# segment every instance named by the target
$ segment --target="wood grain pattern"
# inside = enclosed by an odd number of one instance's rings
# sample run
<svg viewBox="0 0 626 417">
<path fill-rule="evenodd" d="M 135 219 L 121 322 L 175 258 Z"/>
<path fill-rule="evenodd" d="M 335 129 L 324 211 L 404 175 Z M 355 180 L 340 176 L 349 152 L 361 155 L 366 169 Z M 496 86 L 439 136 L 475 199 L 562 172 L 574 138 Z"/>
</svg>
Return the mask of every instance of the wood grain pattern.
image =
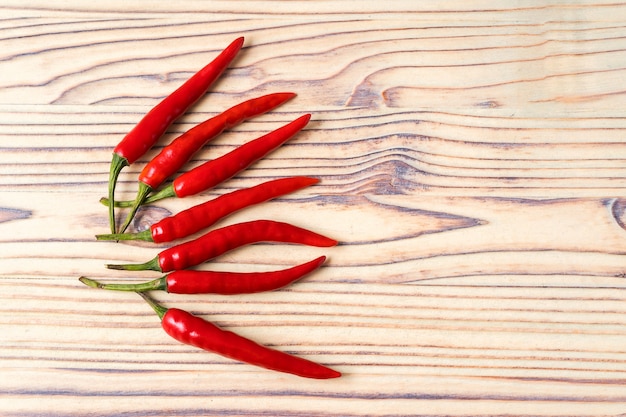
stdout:
<svg viewBox="0 0 626 417">
<path fill-rule="evenodd" d="M 625 92 L 622 81 L 626 72 L 626 2 L 521 0 L 515 2 L 309 1 L 62 2 L 4 0 L 0 6 L 0 344 L 0 415 L 9 417 L 40 416 L 593 416 L 624 415 L 626 408 L 626 196 Z M 121 175 L 117 198 L 133 197 L 139 170 L 165 143 L 203 120 L 244 99 L 275 91 L 295 91 L 299 96 L 282 107 L 225 133 L 194 157 L 187 170 L 310 111 L 314 118 L 302 133 L 250 169 L 199 197 L 158 203 L 142 211 L 131 228 L 142 229 L 159 218 L 230 191 L 288 175 L 319 176 L 322 183 L 286 197 L 239 212 L 216 226 L 258 218 L 288 221 L 338 239 L 341 245 L 331 249 L 259 244 L 231 252 L 202 267 L 226 270 L 270 270 L 328 254 L 329 260 L 321 270 L 284 290 L 241 297 L 157 295 L 166 305 L 184 308 L 262 343 L 330 365 L 345 373 L 338 381 L 312 381 L 269 372 L 180 345 L 163 334 L 156 317 L 138 296 L 87 289 L 76 279 L 83 274 L 113 282 L 154 278 L 158 275 L 105 270 L 106 262 L 138 262 L 150 259 L 163 247 L 142 243 L 95 242 L 94 235 L 108 230 L 106 211 L 97 201 L 105 193 L 112 148 L 142 115 L 238 35 L 247 37 L 244 49 L 209 95 L 172 126 L 155 148 Z"/>
</svg>

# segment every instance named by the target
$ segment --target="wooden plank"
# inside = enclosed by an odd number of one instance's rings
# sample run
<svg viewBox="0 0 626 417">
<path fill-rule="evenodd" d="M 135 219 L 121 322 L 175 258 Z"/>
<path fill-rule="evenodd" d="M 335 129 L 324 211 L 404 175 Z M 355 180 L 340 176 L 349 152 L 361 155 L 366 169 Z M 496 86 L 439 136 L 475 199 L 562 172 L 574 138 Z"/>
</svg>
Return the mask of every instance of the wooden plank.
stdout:
<svg viewBox="0 0 626 417">
<path fill-rule="evenodd" d="M 623 79 L 625 4 L 599 1 L 435 2 L 395 1 L 240 1 L 62 2 L 5 0 L 0 7 L 0 289 L 0 415 L 11 417 L 40 415 L 263 416 L 489 416 L 502 415 L 583 416 L 618 415 L 626 410 L 626 312 L 624 307 L 626 235 L 626 159 Z M 237 296 L 153 294 L 166 305 L 183 308 L 267 345 L 324 363 L 345 373 L 339 380 L 315 381 L 274 373 L 182 345 L 165 335 L 151 309 L 135 294 L 90 289 L 77 280 L 83 274 L 108 282 L 138 282 L 155 278 L 161 273 L 109 271 L 103 264 L 146 261 L 171 244 L 96 242 L 94 235 L 108 231 L 106 209 L 97 201 L 105 194 L 112 148 L 150 108 L 239 35 L 246 35 L 246 47 L 209 94 L 173 125 L 156 147 L 121 175 L 117 198 L 132 198 L 140 168 L 168 142 L 205 119 L 244 99 L 275 91 L 295 91 L 298 97 L 276 110 L 226 132 L 196 155 L 185 171 L 309 112 L 314 116 L 307 128 L 282 148 L 220 186 L 193 198 L 163 201 L 142 210 L 130 230 L 142 230 L 158 219 L 233 190 L 290 175 L 318 176 L 321 183 L 283 198 L 243 210 L 214 226 L 261 218 L 287 221 L 339 239 L 334 249 L 262 243 L 235 250 L 198 268 L 243 271 L 283 268 L 325 254 L 329 259 L 322 268 L 289 288 L 267 293 Z"/>
</svg>

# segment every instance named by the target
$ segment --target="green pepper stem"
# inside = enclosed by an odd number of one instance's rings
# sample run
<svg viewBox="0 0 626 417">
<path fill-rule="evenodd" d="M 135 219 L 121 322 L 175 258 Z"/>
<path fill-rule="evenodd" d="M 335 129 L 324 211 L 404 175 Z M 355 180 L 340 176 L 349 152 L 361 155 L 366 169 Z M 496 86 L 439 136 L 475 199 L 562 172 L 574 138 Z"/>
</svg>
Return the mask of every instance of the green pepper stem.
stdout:
<svg viewBox="0 0 626 417">
<path fill-rule="evenodd" d="M 148 229 L 141 232 L 133 233 L 124 233 L 104 234 L 95 235 L 97 240 L 117 241 L 124 240 L 141 240 L 149 242 L 153 242 L 151 229 Z"/>
<path fill-rule="evenodd" d="M 162 189 L 156 193 L 146 198 L 143 202 L 144 205 L 156 202 L 167 198 L 176 197 L 176 195 L 173 187 L 171 185 Z M 114 201 L 114 206 L 122 208 L 129 208 L 134 206 L 136 200 L 128 200 L 126 201 Z M 110 207 L 110 198 L 103 197 L 98 201 L 105 206 Z"/>
<path fill-rule="evenodd" d="M 149 204 L 163 199 L 169 198 L 176 197 L 176 194 L 173 186 L 171 184 L 164 188 L 163 188 L 157 192 L 145 199 L 145 204 Z"/>
<path fill-rule="evenodd" d="M 137 294 L 141 296 L 153 309 L 159 317 L 162 320 L 164 316 L 167 312 L 168 310 L 167 308 L 162 306 L 146 294 L 143 292 L 137 292 Z"/>
<path fill-rule="evenodd" d="M 117 180 L 120 173 L 123 168 L 129 165 L 128 160 L 116 153 L 113 153 L 108 184 L 108 200 L 113 203 L 109 205 L 109 221 L 112 234 L 116 232 L 115 215 L 114 211 L 115 205 L 115 199 L 114 197 Z"/>
<path fill-rule="evenodd" d="M 142 264 L 107 264 L 105 267 L 109 269 L 120 270 L 137 271 L 152 270 L 160 272 L 164 272 L 160 268 L 158 256 Z"/>
<path fill-rule="evenodd" d="M 149 194 L 152 190 L 150 186 L 143 182 L 139 182 L 139 185 L 137 194 L 130 212 L 128 214 L 125 221 L 119 230 L 119 233 L 124 233 L 127 228 L 134 217 L 136 213 L 139 208 L 144 202 Z"/>
<path fill-rule="evenodd" d="M 79 278 L 82 283 L 90 287 L 108 290 L 121 291 L 129 291 L 140 292 L 156 290 L 167 291 L 167 281 L 165 276 L 148 282 L 132 284 L 128 283 L 115 284 L 111 283 L 102 283 L 84 276 Z"/>
<path fill-rule="evenodd" d="M 114 206 L 118 208 L 128 208 L 133 206 L 134 200 L 129 200 L 125 201 L 116 201 L 114 202 Z M 109 207 L 109 198 L 105 197 L 102 197 L 99 201 L 103 206 Z"/>
</svg>

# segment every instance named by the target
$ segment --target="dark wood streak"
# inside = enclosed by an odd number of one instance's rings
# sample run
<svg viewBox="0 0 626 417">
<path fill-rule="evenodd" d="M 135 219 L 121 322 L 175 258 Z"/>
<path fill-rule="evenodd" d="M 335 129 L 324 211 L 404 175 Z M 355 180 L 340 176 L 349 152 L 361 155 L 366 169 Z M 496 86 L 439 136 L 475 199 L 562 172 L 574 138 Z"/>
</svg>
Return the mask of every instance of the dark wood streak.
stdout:
<svg viewBox="0 0 626 417">
<path fill-rule="evenodd" d="M 0 207 L 0 223 L 8 222 L 23 219 L 27 219 L 32 216 L 32 212 L 30 210 L 26 210 L 11 208 L 6 208 Z"/>
</svg>

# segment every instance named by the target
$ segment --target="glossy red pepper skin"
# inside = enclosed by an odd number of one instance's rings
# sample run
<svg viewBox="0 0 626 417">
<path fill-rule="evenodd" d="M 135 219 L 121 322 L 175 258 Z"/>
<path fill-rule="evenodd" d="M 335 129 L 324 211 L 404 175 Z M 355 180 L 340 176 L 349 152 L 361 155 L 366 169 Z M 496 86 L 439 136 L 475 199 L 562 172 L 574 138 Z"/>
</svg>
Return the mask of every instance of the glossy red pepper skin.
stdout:
<svg viewBox="0 0 626 417">
<path fill-rule="evenodd" d="M 177 172 L 191 157 L 195 153 L 209 141 L 225 130 L 229 129 L 251 118 L 267 112 L 295 97 L 295 93 L 275 93 L 248 100 L 234 106 L 214 117 L 196 126 L 177 138 L 168 145 L 146 165 L 139 175 L 139 181 L 144 183 L 152 189 L 156 189 L 169 177 Z"/>
<path fill-rule="evenodd" d="M 163 277 L 144 283 L 121 283 L 104 284 L 86 277 L 80 277 L 81 282 L 91 287 L 109 290 L 142 292 L 159 290 L 175 294 L 219 294 L 224 295 L 247 294 L 276 290 L 284 287 L 302 278 L 321 266 L 327 257 L 321 256 L 311 261 L 289 268 L 280 270 L 260 272 L 235 272 L 196 270 L 185 270 L 175 271 Z"/>
<path fill-rule="evenodd" d="M 335 246 L 337 241 L 311 231 L 286 223 L 269 220 L 255 220 L 247 222 L 239 223 L 213 230 L 194 240 L 183 243 L 164 250 L 151 260 L 142 264 L 106 265 L 110 269 L 135 270 L 154 270 L 162 272 L 167 272 L 185 269 L 205 262 L 229 251 L 242 246 L 259 242 L 279 242 L 300 244 L 321 247 Z"/>
<path fill-rule="evenodd" d="M 290 139 L 306 126 L 310 119 L 311 115 L 307 114 L 284 126 L 236 148 L 230 152 L 215 159 L 207 162 L 177 177 L 171 184 L 148 197 L 144 203 L 151 203 L 165 198 L 174 197 L 182 198 L 198 194 L 211 188 L 227 180 L 277 148 Z M 111 207 L 111 200 L 101 199 L 101 203 Z M 134 202 L 123 202 L 119 205 L 132 206 Z"/>
<path fill-rule="evenodd" d="M 336 245 L 337 241 L 307 230 L 285 223 L 266 220 L 256 220 L 248 222 L 235 224 L 214 230 L 195 240 L 181 244 L 165 250 L 158 255 L 160 270 L 164 272 L 184 269 L 200 264 L 236 248 L 246 245 L 259 242 L 275 242 L 294 243 L 322 247 L 328 247 Z"/>
<path fill-rule="evenodd" d="M 151 225 L 150 229 L 136 233 L 101 234 L 96 236 L 98 240 L 143 240 L 158 243 L 164 243 L 184 238 L 209 227 L 221 219 L 239 210 L 295 191 L 319 182 L 317 178 L 303 177 L 289 177 L 269 181 L 252 187 L 238 190 L 228 193 L 165 218 Z"/>
<path fill-rule="evenodd" d="M 192 156 L 196 152 L 210 140 L 214 138 L 226 129 L 234 126 L 248 119 L 271 110 L 295 96 L 293 93 L 276 93 L 249 100 L 239 104 L 212 118 L 196 126 L 177 138 L 148 163 L 139 175 L 139 185 L 136 197 L 124 223 L 120 228 L 120 233 L 124 232 L 134 217 L 139 207 L 143 204 L 150 193 L 157 188 L 170 176 L 179 170 Z"/>
<path fill-rule="evenodd" d="M 316 183 L 318 179 L 306 177 L 291 177 L 271 181 L 249 188 L 234 191 L 183 211 L 173 216 L 163 219 L 151 227 L 151 238 L 156 243 L 162 243 L 184 238 L 209 227 L 217 221 L 234 212 L 249 206 L 267 201 L 278 196 L 284 195 Z"/>
<path fill-rule="evenodd" d="M 310 119 L 311 115 L 307 114 L 282 127 L 252 141 L 242 145 L 227 154 L 205 163 L 183 174 L 175 179 L 173 183 L 173 189 L 176 196 L 182 198 L 197 194 L 211 188 L 235 175 L 283 144 L 306 126 Z"/>
<path fill-rule="evenodd" d="M 243 273 L 235 272 L 211 271 L 181 270 L 172 272 L 165 277 L 167 292 L 178 294 L 219 294 L 224 295 L 247 294 L 275 290 L 286 286 L 310 273 L 321 266 L 327 257 L 321 256 L 311 261 L 286 269 L 267 272 L 247 272 Z"/>
<path fill-rule="evenodd" d="M 122 140 L 114 149 L 114 153 L 126 159 L 127 163 L 132 164 L 147 152 L 172 123 L 200 98 L 201 98 L 233 60 L 243 45 L 244 38 L 240 37 L 234 41 L 226 48 L 211 62 L 196 73 L 176 90 L 159 103 L 143 117 L 140 121 Z"/>
<path fill-rule="evenodd" d="M 148 151 L 163 134 L 171 124 L 202 96 L 233 60 L 243 45 L 244 38 L 240 37 L 234 41 L 211 62 L 195 74 L 181 86 L 158 104 L 143 117 L 139 122 L 119 143 L 114 149 L 110 170 L 108 187 L 109 211 L 109 219 L 112 233 L 115 233 L 115 224 L 114 213 L 115 201 L 114 194 L 118 176 L 123 168 L 133 163 Z"/>
<path fill-rule="evenodd" d="M 317 363 L 270 348 L 261 345 L 249 339 L 243 337 L 233 332 L 224 330 L 209 322 L 180 309 L 172 308 L 166 311 L 162 318 L 162 327 L 166 333 L 177 341 L 236 360 L 272 370 L 297 375 L 302 377 L 318 379 L 327 379 L 340 377 L 341 373 Z"/>
</svg>

